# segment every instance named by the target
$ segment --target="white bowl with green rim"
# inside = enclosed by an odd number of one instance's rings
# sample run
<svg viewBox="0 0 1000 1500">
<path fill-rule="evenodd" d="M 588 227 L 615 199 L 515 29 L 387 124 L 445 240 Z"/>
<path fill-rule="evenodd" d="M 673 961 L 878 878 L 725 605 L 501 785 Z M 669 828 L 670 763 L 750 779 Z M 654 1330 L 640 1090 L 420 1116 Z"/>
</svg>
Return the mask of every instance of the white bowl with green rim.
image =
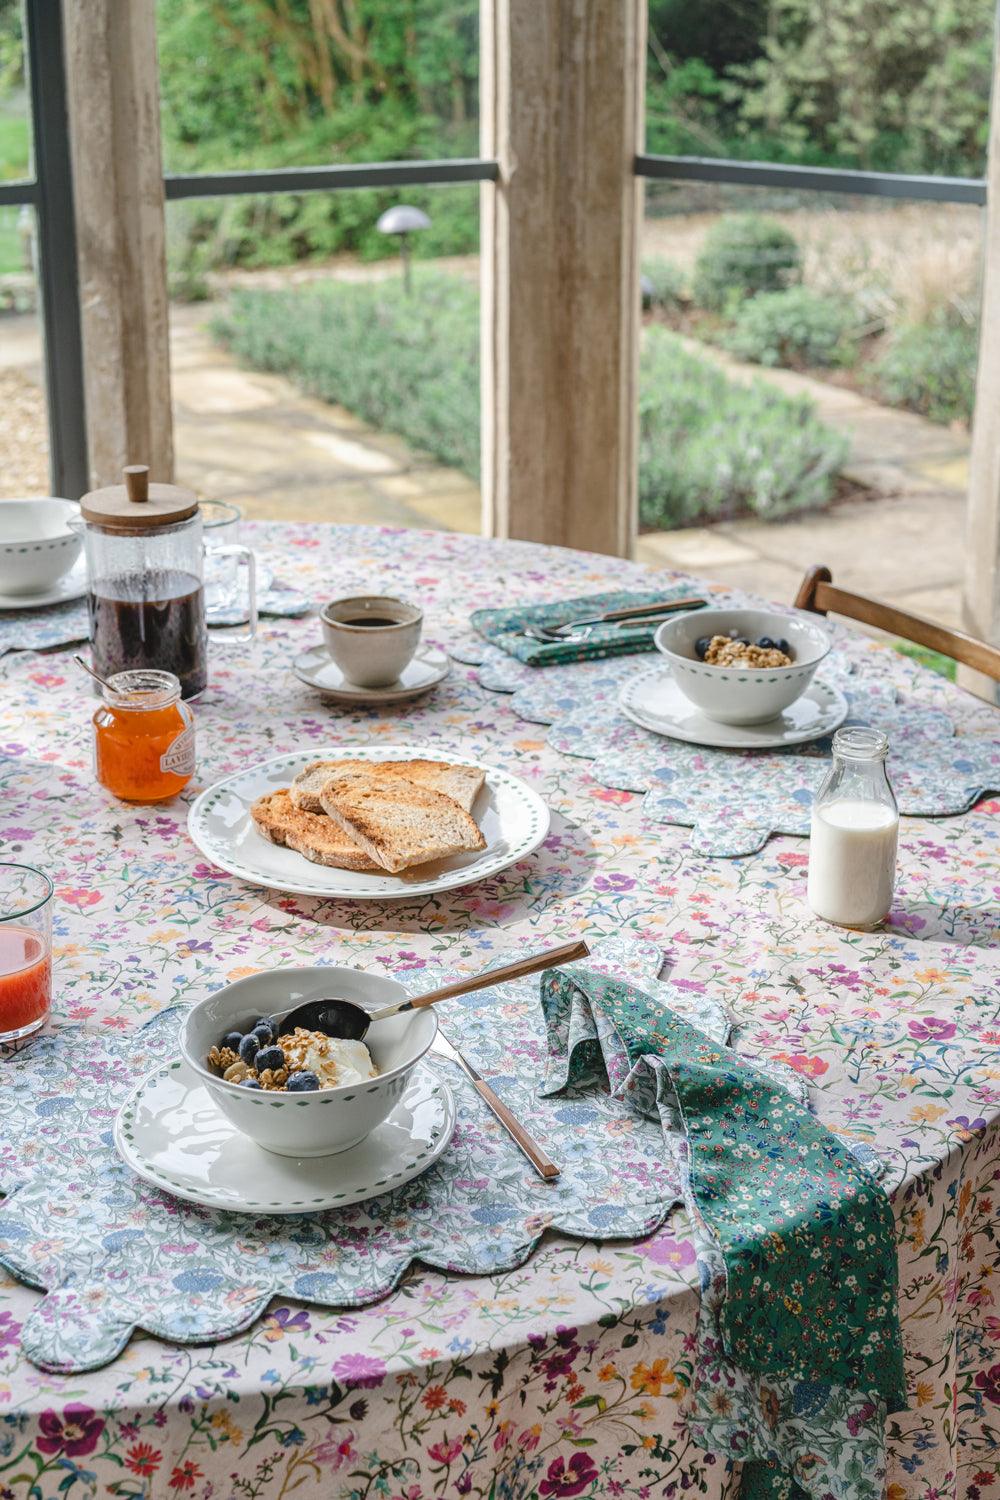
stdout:
<svg viewBox="0 0 1000 1500">
<path fill-rule="evenodd" d="M 813 616 L 799 611 L 787 613 L 747 608 L 706 608 L 666 619 L 656 630 L 653 642 L 670 664 L 676 685 L 712 721 L 734 725 L 762 724 L 776 718 L 805 692 L 832 645 L 828 631 Z M 729 636 L 732 631 L 754 644 L 761 637 L 788 642 L 792 665 L 780 667 L 716 666 L 699 659 L 694 645 L 701 637 Z"/>
</svg>

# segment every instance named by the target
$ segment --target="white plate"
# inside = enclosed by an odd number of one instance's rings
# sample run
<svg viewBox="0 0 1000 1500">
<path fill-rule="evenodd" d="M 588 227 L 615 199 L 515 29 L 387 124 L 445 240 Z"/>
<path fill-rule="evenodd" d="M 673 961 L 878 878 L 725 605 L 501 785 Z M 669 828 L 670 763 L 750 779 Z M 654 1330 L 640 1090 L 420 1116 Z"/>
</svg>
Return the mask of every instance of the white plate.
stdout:
<svg viewBox="0 0 1000 1500">
<path fill-rule="evenodd" d="M 81 557 L 71 570 L 50 590 L 29 595 L 21 594 L 16 595 L 0 593 L 0 609 L 6 610 L 23 609 L 36 609 L 77 599 L 83 596 L 87 591 L 87 576 L 85 559 Z"/>
<path fill-rule="evenodd" d="M 300 1214 L 347 1206 L 398 1188 L 427 1170 L 447 1147 L 455 1124 L 455 1101 L 447 1084 L 425 1065 L 417 1066 L 397 1107 L 365 1140 L 347 1151 L 323 1157 L 296 1159 L 269 1153 L 242 1134 L 216 1108 L 202 1082 L 182 1059 L 159 1068 L 142 1081 L 120 1108 L 114 1127 L 114 1144 L 125 1163 L 144 1180 L 174 1196 L 205 1207 L 243 1213 Z"/>
<path fill-rule="evenodd" d="M 349 682 L 323 646 L 313 648 L 295 659 L 293 666 L 296 676 L 307 685 L 316 689 L 326 696 L 347 704 L 360 705 L 391 704 L 419 696 L 437 685 L 447 676 L 450 669 L 449 658 L 442 652 L 429 647 L 418 652 L 395 683 L 382 688 L 363 688 Z"/>
<path fill-rule="evenodd" d="M 188 832 L 200 851 L 217 866 L 251 883 L 296 894 L 354 900 L 411 897 L 441 892 L 467 885 L 504 870 L 537 849 L 549 830 L 549 811 L 544 801 L 519 778 L 469 757 L 427 745 L 380 746 L 376 748 L 338 745 L 313 747 L 266 761 L 212 785 L 195 800 L 188 815 Z M 394 875 L 368 874 L 334 869 L 311 863 L 295 851 L 272 844 L 259 835 L 248 810 L 258 797 L 286 786 L 309 762 L 347 757 L 372 761 L 435 758 L 480 768 L 487 778 L 472 811 L 488 845 L 483 851 L 458 855 Z"/>
<path fill-rule="evenodd" d="M 634 722 L 654 733 L 696 744 L 726 749 L 767 749 L 804 743 L 832 733 L 847 717 L 848 703 L 841 692 L 820 679 L 814 679 L 802 695 L 776 718 L 756 725 L 728 725 L 711 720 L 688 699 L 676 684 L 669 666 L 657 665 L 626 681 L 619 697 L 619 708 Z"/>
</svg>

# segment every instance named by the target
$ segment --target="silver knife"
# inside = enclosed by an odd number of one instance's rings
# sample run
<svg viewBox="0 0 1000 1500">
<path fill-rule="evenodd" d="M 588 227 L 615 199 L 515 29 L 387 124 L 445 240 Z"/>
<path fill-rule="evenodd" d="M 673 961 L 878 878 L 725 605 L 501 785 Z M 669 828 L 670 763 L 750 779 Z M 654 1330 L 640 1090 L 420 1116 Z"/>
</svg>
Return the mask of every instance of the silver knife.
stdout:
<svg viewBox="0 0 1000 1500">
<path fill-rule="evenodd" d="M 431 1051 L 461 1067 L 485 1103 L 541 1177 L 548 1182 L 559 1176 L 561 1170 L 547 1155 L 473 1066 L 446 1037 L 439 1026 L 436 1038 Z"/>
</svg>

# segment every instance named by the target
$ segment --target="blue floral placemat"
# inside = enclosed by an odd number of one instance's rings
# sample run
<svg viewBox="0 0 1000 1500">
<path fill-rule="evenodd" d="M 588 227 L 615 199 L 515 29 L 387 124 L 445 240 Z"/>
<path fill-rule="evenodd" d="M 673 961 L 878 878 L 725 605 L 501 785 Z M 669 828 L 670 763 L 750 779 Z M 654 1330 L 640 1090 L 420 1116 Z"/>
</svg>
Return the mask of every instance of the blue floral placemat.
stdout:
<svg viewBox="0 0 1000 1500">
<path fill-rule="evenodd" d="M 416 1259 L 438 1268 L 487 1274 L 523 1264 L 547 1228 L 585 1239 L 642 1238 L 660 1224 L 680 1196 L 677 1174 L 663 1163 L 662 1129 L 602 1090 L 572 1089 L 556 1100 L 541 1097 L 546 1047 L 537 1002 L 537 977 L 446 1005 L 447 1030 L 561 1165 L 561 1177 L 551 1186 L 541 1182 L 453 1064 L 439 1063 L 455 1091 L 459 1117 L 451 1145 L 431 1171 L 397 1191 L 345 1209 L 299 1218 L 262 1218 L 213 1212 L 172 1199 L 135 1177 L 113 1150 L 112 1130 L 118 1107 L 141 1077 L 176 1054 L 180 1008 L 161 1014 L 127 1040 L 70 1028 L 40 1037 L 4 1065 L 4 1088 L 0 1093 L 0 1186 L 8 1195 L 0 1210 L 0 1260 L 18 1277 L 45 1292 L 21 1332 L 24 1353 L 41 1367 L 69 1371 L 97 1368 L 115 1358 L 137 1327 L 174 1342 L 208 1342 L 229 1336 L 257 1320 L 275 1294 L 325 1305 L 359 1305 L 387 1294 Z M 729 1031 L 726 1016 L 702 997 L 658 981 L 661 953 L 648 944 L 609 943 L 596 960 L 607 972 L 639 983 L 657 1005 L 673 1005 L 719 1039 Z M 425 969 L 418 977 L 421 988 L 434 981 Z"/>
<path fill-rule="evenodd" d="M 513 710 L 526 721 L 547 725 L 548 742 L 561 753 L 587 760 L 595 782 L 613 789 L 644 794 L 643 816 L 649 821 L 691 826 L 691 846 L 701 855 L 729 857 L 753 854 L 775 833 L 808 836 L 814 795 L 828 768 L 830 741 L 826 738 L 792 750 L 732 751 L 694 745 L 657 735 L 633 723 L 617 707 L 622 684 L 641 667 L 631 660 L 578 662 L 538 674 L 478 639 L 470 638 L 451 647 L 453 657 L 477 666 L 480 683 L 488 690 L 509 694 Z M 860 665 L 839 653 L 837 661 L 823 665 L 822 677 L 845 694 L 850 706 L 847 722 L 872 724 L 884 730 L 890 738 L 890 773 L 901 812 L 914 817 L 963 813 L 987 792 L 1000 790 L 1000 740 L 995 733 L 957 736 L 949 714 L 897 691 L 876 661 Z"/>
</svg>

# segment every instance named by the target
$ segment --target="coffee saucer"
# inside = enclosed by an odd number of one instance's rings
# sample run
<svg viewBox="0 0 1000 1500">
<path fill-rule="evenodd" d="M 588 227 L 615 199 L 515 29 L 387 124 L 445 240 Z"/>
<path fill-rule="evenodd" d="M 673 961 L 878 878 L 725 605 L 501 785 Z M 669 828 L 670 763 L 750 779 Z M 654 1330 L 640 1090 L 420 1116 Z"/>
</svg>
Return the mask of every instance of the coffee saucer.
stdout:
<svg viewBox="0 0 1000 1500">
<path fill-rule="evenodd" d="M 67 602 L 81 598 L 87 591 L 87 573 L 85 560 L 81 558 L 68 573 L 49 590 L 28 595 L 0 593 L 0 610 L 24 610 L 37 609 Z"/>
<path fill-rule="evenodd" d="M 410 1077 L 398 1103 L 386 1119 L 359 1144 L 337 1154 L 300 1159 L 271 1154 L 244 1135 L 217 1108 L 200 1078 L 179 1058 L 146 1076 L 121 1107 L 114 1128 L 114 1144 L 127 1166 L 145 1181 L 176 1197 L 205 1207 L 252 1214 L 303 1214 L 344 1207 L 397 1189 L 427 1170 L 446 1149 L 456 1122 L 455 1100 L 448 1085 L 433 1069 L 419 1063 Z"/>
<path fill-rule="evenodd" d="M 381 688 L 363 688 L 349 682 L 323 646 L 317 646 L 297 657 L 293 665 L 296 677 L 328 698 L 347 704 L 366 705 L 390 704 L 414 698 L 434 688 L 447 676 L 450 669 L 449 658 L 441 651 L 427 647 L 417 653 L 396 682 Z"/>
<path fill-rule="evenodd" d="M 669 665 L 657 665 L 638 674 L 625 683 L 619 697 L 619 707 L 630 720 L 653 733 L 699 745 L 736 750 L 779 748 L 806 743 L 830 734 L 842 724 L 848 713 L 848 702 L 839 689 L 815 677 L 799 698 L 774 719 L 752 725 L 730 725 L 711 720 L 688 699 L 675 681 Z"/>
</svg>

